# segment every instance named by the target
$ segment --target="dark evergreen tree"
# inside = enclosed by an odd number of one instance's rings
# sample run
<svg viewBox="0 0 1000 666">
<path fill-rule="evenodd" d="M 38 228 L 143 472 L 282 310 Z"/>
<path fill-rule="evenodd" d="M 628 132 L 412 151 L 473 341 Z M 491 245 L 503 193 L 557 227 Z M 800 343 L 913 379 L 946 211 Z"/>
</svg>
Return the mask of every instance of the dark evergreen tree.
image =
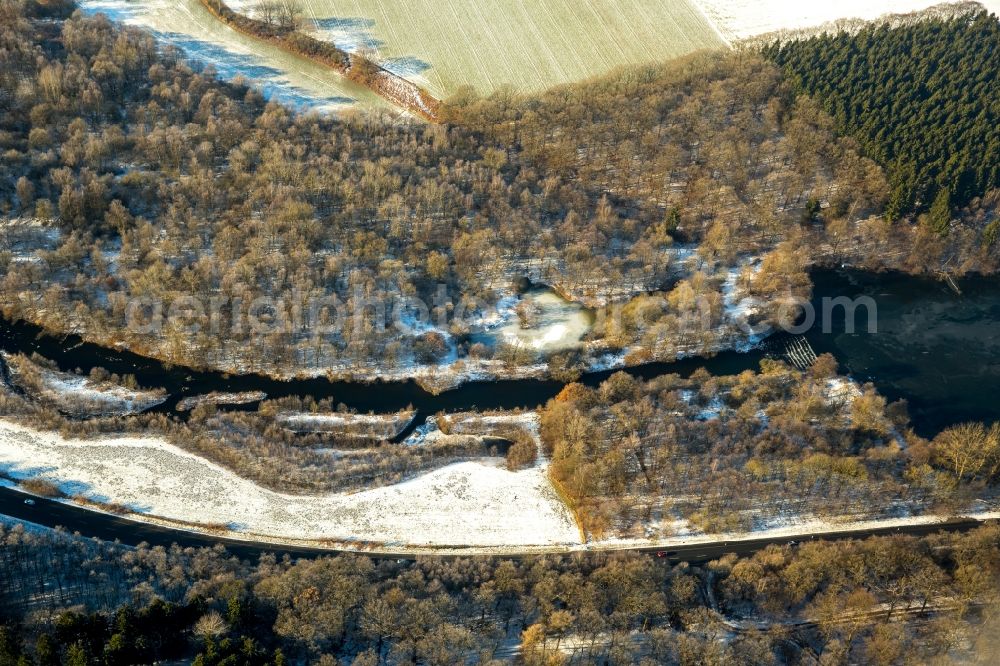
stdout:
<svg viewBox="0 0 1000 666">
<path fill-rule="evenodd" d="M 948 19 L 927 19 L 892 28 L 880 23 L 851 34 L 845 32 L 772 45 L 764 49 L 764 55 L 785 69 L 796 91 L 817 97 L 844 132 L 855 136 L 869 156 L 888 169 L 891 193 L 886 212 L 890 218 L 930 208 L 941 190 L 949 190 L 952 207 L 961 207 L 1000 184 L 1000 23 L 994 15 L 983 12 Z"/>
<path fill-rule="evenodd" d="M 938 193 L 932 205 L 928 214 L 928 221 L 932 229 L 936 232 L 942 235 L 947 234 L 951 219 L 951 202 L 949 190 L 943 187 Z"/>
</svg>

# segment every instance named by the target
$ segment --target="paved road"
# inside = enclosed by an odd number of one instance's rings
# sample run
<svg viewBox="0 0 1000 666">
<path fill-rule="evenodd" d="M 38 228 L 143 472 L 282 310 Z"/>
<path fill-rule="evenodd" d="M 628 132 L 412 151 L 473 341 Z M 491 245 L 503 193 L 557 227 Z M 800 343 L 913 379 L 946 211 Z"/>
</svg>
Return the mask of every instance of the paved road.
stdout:
<svg viewBox="0 0 1000 666">
<path fill-rule="evenodd" d="M 670 547 L 636 548 L 635 551 L 662 556 L 674 561 L 685 561 L 693 563 L 701 563 L 710 561 L 731 553 L 743 556 L 754 554 L 773 544 L 779 545 L 793 543 L 797 544 L 814 540 L 828 540 L 861 539 L 873 536 L 900 535 L 923 536 L 940 532 L 966 532 L 984 525 L 986 521 L 970 519 L 957 519 L 935 524 L 823 533 L 733 541 Z"/>
<path fill-rule="evenodd" d="M 255 559 L 264 553 L 288 554 L 294 557 L 308 557 L 336 554 L 336 550 L 243 541 L 209 536 L 136 521 L 33 496 L 34 505 L 24 504 L 30 496 L 13 489 L 0 487 L 0 514 L 48 527 L 61 526 L 85 536 L 135 546 L 142 542 L 168 547 L 174 543 L 186 547 L 210 547 L 221 543 L 231 552 L 243 558 Z M 842 539 L 894 534 L 925 535 L 941 531 L 964 532 L 982 525 L 982 521 L 965 519 L 930 525 L 770 538 L 678 546 L 634 548 L 630 550 L 661 556 L 672 561 L 706 562 L 730 553 L 749 555 L 764 549 L 769 545 L 818 539 Z M 380 553 L 368 555 L 378 559 L 413 559 L 409 554 Z"/>
</svg>

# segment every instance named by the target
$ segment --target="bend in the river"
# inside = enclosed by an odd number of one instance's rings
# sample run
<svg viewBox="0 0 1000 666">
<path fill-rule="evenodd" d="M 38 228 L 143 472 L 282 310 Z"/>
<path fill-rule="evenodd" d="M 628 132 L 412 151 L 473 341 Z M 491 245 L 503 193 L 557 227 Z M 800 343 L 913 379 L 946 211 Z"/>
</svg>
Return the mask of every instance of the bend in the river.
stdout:
<svg viewBox="0 0 1000 666">
<path fill-rule="evenodd" d="M 873 274 L 856 271 L 817 270 L 813 272 L 816 324 L 804 335 L 817 353 L 832 352 L 845 370 L 861 381 L 872 381 L 889 400 L 907 399 L 916 431 L 930 437 L 945 426 L 968 420 L 992 421 L 998 418 L 994 398 L 1000 391 L 1000 296 L 994 278 L 976 277 L 961 280 L 961 297 L 940 281 L 897 274 Z M 473 382 L 434 396 L 412 381 L 361 383 L 314 378 L 285 381 L 258 375 L 236 375 L 171 366 L 149 358 L 88 343 L 75 336 L 51 337 L 34 325 L 0 318 L 0 349 L 29 354 L 35 352 L 57 363 L 62 370 L 87 372 L 98 366 L 116 374 L 133 374 L 141 386 L 166 388 L 172 398 L 156 409 L 174 414 L 180 399 L 204 393 L 262 391 L 272 398 L 292 396 L 326 398 L 360 412 L 393 412 L 413 405 L 422 415 L 453 411 L 531 408 L 545 403 L 565 386 L 555 380 L 527 379 Z M 667 363 L 653 363 L 626 369 L 632 375 L 646 379 L 669 373 L 686 376 L 702 368 L 714 375 L 733 374 L 758 367 L 760 360 L 781 347 L 779 337 L 747 353 L 724 352 L 709 358 L 689 358 Z M 877 331 L 866 331 L 866 308 L 857 308 L 855 333 L 846 332 L 844 311 L 835 309 L 833 318 L 823 318 L 823 299 L 869 297 L 877 306 Z M 580 381 L 593 387 L 606 379 L 613 371 L 586 374 Z"/>
</svg>

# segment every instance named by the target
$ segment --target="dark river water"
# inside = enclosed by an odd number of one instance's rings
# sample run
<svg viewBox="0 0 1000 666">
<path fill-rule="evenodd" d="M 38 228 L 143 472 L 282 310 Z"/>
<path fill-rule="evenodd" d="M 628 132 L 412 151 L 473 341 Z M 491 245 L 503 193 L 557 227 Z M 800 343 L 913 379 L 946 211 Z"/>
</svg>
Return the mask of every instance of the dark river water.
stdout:
<svg viewBox="0 0 1000 666">
<path fill-rule="evenodd" d="M 814 271 L 814 305 L 821 316 L 823 298 L 868 296 L 877 304 L 876 332 L 868 333 L 866 309 L 857 308 L 855 333 L 847 333 L 842 309 L 826 322 L 830 331 L 824 332 L 822 315 L 805 335 L 817 353 L 831 352 L 857 380 L 871 381 L 891 400 L 906 398 L 917 431 L 928 437 L 947 425 L 968 420 L 997 420 L 1000 389 L 1000 293 L 994 278 L 970 278 L 959 281 L 961 297 L 940 281 L 891 274 L 875 275 L 849 271 Z M 167 388 L 172 398 L 158 409 L 173 413 L 180 398 L 211 392 L 263 391 L 271 398 L 290 396 L 332 397 L 334 402 L 362 412 L 393 411 L 413 405 L 423 414 L 474 409 L 508 409 L 541 405 L 559 392 L 563 385 L 555 381 L 525 380 L 472 383 L 434 396 L 412 382 L 372 383 L 332 382 L 325 379 L 279 381 L 256 375 L 229 376 L 219 373 L 170 368 L 150 359 L 81 342 L 76 336 L 61 338 L 43 335 L 37 327 L 0 318 L 0 348 L 9 352 L 37 353 L 56 362 L 63 370 L 88 372 L 94 367 L 102 367 L 117 374 L 134 374 L 142 386 Z M 671 363 L 648 364 L 627 371 L 644 379 L 673 372 L 685 377 L 701 367 L 718 376 L 757 368 L 760 361 L 778 346 L 773 341 L 747 353 L 727 352 L 708 359 L 694 358 Z M 595 386 L 612 373 L 587 374 L 581 381 Z"/>
<path fill-rule="evenodd" d="M 1000 277 L 968 277 L 957 281 L 961 296 L 941 281 L 895 274 L 874 274 L 849 271 L 818 271 L 814 273 L 814 306 L 821 306 L 822 297 L 871 297 L 877 306 L 876 331 L 869 333 L 865 308 L 855 310 L 855 333 L 846 333 L 844 315 L 832 317 L 832 330 L 825 334 L 817 327 L 806 335 L 817 353 L 831 352 L 855 379 L 872 382 L 890 400 L 907 399 L 914 428 L 923 436 L 931 436 L 946 426 L 965 421 L 997 421 L 1000 415 Z"/>
<path fill-rule="evenodd" d="M 56 337 L 46 334 L 37 326 L 0 317 L 0 349 L 10 352 L 35 353 L 55 362 L 61 370 L 86 374 L 97 366 L 119 375 L 133 374 L 141 386 L 148 388 L 161 387 L 170 392 L 170 400 L 151 411 L 177 414 L 177 404 L 182 398 L 213 392 L 263 391 L 270 399 L 293 396 L 333 399 L 335 405 L 341 404 L 359 412 L 391 412 L 414 406 L 423 416 L 443 411 L 531 408 L 541 405 L 558 394 L 565 384 L 553 380 L 527 379 L 469 383 L 436 395 L 427 392 L 414 381 L 376 382 L 370 383 L 333 381 L 323 378 L 282 381 L 258 375 L 229 375 L 217 372 L 203 372 L 181 367 L 172 367 L 139 355 L 82 342 L 77 336 Z M 709 358 L 691 358 L 671 363 L 653 363 L 629 369 L 630 374 L 649 379 L 669 372 L 687 376 L 701 368 L 717 375 L 735 374 L 748 369 L 756 369 L 766 352 L 756 351 L 749 353 L 727 352 Z M 580 381 L 594 387 L 604 381 L 613 371 L 586 374 Z M 424 420 L 414 419 L 413 428 Z M 241 408 L 226 405 L 227 411 Z M 255 404 L 241 409 L 257 409 Z"/>
</svg>

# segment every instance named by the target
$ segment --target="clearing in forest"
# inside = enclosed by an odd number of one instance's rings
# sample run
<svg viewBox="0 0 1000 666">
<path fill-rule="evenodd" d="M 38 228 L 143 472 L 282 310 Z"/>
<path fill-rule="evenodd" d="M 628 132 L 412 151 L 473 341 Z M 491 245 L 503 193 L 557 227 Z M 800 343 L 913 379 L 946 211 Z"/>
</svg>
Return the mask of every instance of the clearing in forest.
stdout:
<svg viewBox="0 0 1000 666">
<path fill-rule="evenodd" d="M 508 86 L 519 91 L 533 91 L 602 74 L 618 66 L 665 60 L 700 49 L 726 46 L 723 38 L 695 4 L 688 0 L 478 0 L 459 2 L 433 0 L 300 0 L 305 21 L 314 25 L 318 35 L 347 50 L 365 49 L 377 53 L 387 68 L 427 88 L 435 97 L 446 98 L 467 84 L 484 95 Z"/>
</svg>

